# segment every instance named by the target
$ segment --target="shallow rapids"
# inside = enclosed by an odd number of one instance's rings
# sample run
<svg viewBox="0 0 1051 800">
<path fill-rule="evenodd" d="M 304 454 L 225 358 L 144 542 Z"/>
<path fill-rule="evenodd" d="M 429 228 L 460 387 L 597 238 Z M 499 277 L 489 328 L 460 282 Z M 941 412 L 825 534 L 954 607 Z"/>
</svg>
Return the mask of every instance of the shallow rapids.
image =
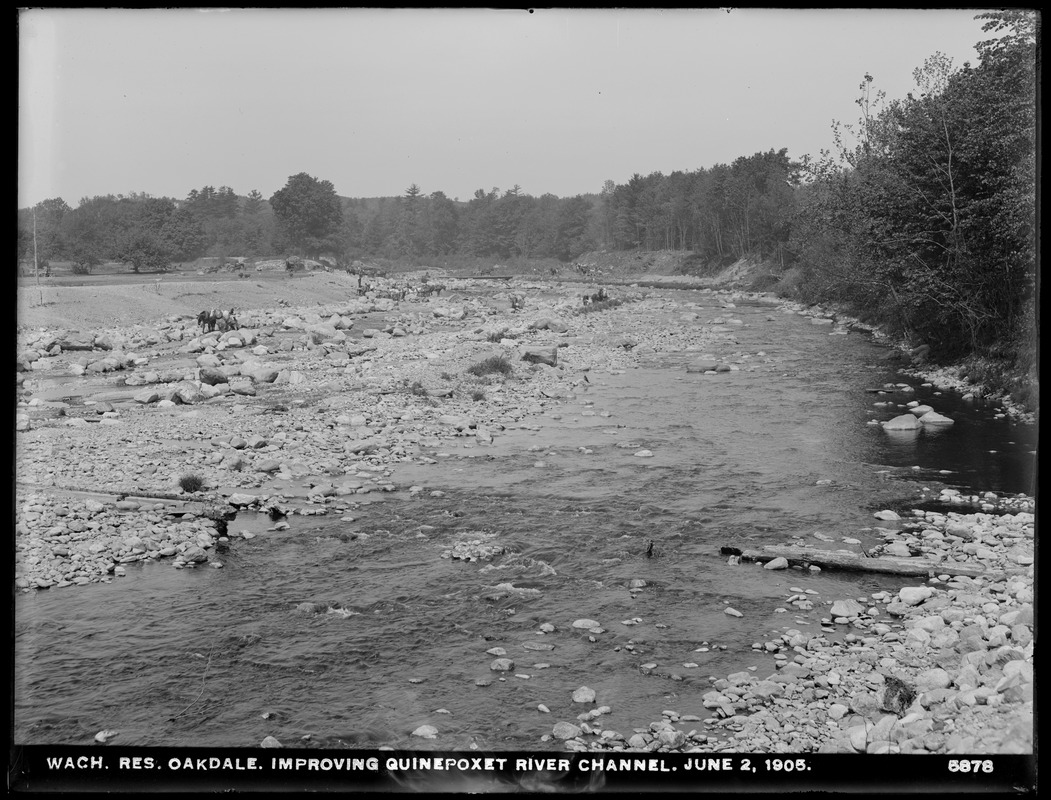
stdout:
<svg viewBox="0 0 1051 800">
<path fill-rule="evenodd" d="M 229 524 L 231 539 L 216 556 L 223 568 L 172 569 L 165 561 L 129 566 L 127 576 L 109 583 L 18 594 L 15 603 L 15 742 L 89 744 L 100 729 L 117 730 L 121 746 L 256 746 L 269 735 L 290 747 L 391 747 L 409 749 L 560 749 L 540 737 L 589 708 L 571 700 L 581 685 L 596 691 L 596 706 L 610 706 L 602 727 L 627 733 L 659 718 L 665 708 L 706 719 L 701 700 L 714 678 L 743 669 L 772 673 L 774 660 L 751 647 L 789 628 L 816 630 L 834 600 L 901 588 L 902 579 L 842 573 L 772 572 L 753 565 L 729 566 L 720 546 L 751 547 L 822 535 L 832 548 L 866 549 L 881 540 L 872 512 L 915 502 L 922 487 L 1032 494 L 1035 430 L 880 366 L 881 348 L 861 333 L 841 335 L 765 304 L 717 309 L 711 296 L 680 293 L 698 303 L 703 316 L 733 316 L 735 344 L 722 357 L 739 368 L 722 374 L 687 373 L 693 352 L 656 353 L 626 372 L 593 371 L 563 401 L 481 447 L 472 436 L 432 454 L 436 464 L 398 464 L 392 481 L 423 491 L 350 497 L 345 514 L 288 518 L 289 530 L 275 532 L 268 517 L 245 513 Z M 914 398 L 957 420 L 948 430 L 892 439 L 871 419 L 888 419 Z M 800 589 L 814 597 L 814 609 L 798 612 L 785 601 Z M 870 391 L 889 383 L 911 383 L 915 392 L 878 395 Z M 449 557 L 464 544 L 492 557 L 469 561 Z M 424 724 L 438 729 L 434 740 L 411 735 Z M 571 627 L 581 618 L 597 621 L 600 631 Z M 490 668 L 498 657 L 514 661 L 508 672 Z"/>
</svg>

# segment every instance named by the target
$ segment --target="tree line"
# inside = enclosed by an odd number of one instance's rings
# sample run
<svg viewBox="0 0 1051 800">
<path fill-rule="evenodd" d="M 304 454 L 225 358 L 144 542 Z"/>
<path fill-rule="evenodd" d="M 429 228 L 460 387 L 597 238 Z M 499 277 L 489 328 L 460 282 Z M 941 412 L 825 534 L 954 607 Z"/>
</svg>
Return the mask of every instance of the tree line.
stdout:
<svg viewBox="0 0 1051 800">
<path fill-rule="evenodd" d="M 508 259 L 516 257 L 571 261 L 594 249 L 674 249 L 695 251 L 705 258 L 750 255 L 783 257 L 794 211 L 799 168 L 783 149 L 737 159 L 733 164 L 687 172 L 636 174 L 624 185 L 608 180 L 599 194 L 561 198 L 552 194 L 530 195 L 517 185 L 509 189 L 478 189 L 469 201 L 452 200 L 442 190 L 426 194 L 414 183 L 401 196 L 386 198 L 340 198 L 331 183 L 303 173 L 289 177 L 287 185 L 266 200 L 256 189 L 240 197 L 229 187 L 193 189 L 184 200 L 140 194 L 85 197 L 75 209 L 58 197 L 19 211 L 19 257 L 32 262 L 34 243 L 38 261 L 72 261 L 77 272 L 87 272 L 107 260 L 128 263 L 133 270 L 160 269 L 171 263 L 191 261 L 202 256 L 258 256 L 281 253 L 346 260 L 370 256 L 402 260 L 455 255 Z"/>
<path fill-rule="evenodd" d="M 240 197 L 229 187 L 204 187 L 181 199 L 136 195 L 83 198 L 75 209 L 58 197 L 19 211 L 19 259 L 66 260 L 84 272 L 105 261 L 120 260 L 138 272 L 204 256 L 328 255 L 342 264 L 366 256 L 413 260 L 447 256 L 574 260 L 590 250 L 675 249 L 693 252 L 701 263 L 722 263 L 746 256 L 769 262 L 782 288 L 808 300 L 838 300 L 864 309 L 945 353 L 973 350 L 1004 339 L 1004 330 L 1021 331 L 1035 308 L 1036 62 L 1039 16 L 1031 12 L 1010 10 L 977 15 L 997 38 L 977 43 L 980 62 L 957 69 L 939 53 L 915 70 L 916 91 L 901 99 L 887 99 L 868 74 L 861 82 L 856 124 L 833 123 L 835 149 L 793 161 L 784 149 L 761 152 L 707 168 L 632 176 L 624 184 L 607 180 L 598 193 L 564 198 L 529 194 L 520 187 L 479 189 L 465 202 L 412 184 L 399 197 L 340 198 L 331 182 L 300 172 L 267 199 L 256 189 Z"/>
</svg>

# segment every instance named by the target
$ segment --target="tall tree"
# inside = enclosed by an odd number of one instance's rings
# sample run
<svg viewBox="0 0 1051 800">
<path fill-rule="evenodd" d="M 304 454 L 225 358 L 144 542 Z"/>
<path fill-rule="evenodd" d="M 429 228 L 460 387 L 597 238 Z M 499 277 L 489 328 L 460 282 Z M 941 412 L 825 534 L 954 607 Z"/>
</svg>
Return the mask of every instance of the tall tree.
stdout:
<svg viewBox="0 0 1051 800">
<path fill-rule="evenodd" d="M 447 255 L 455 252 L 459 231 L 459 212 L 456 203 L 450 199 L 442 191 L 434 191 L 428 198 L 425 223 L 428 253 L 435 255 Z"/>
<path fill-rule="evenodd" d="M 326 180 L 320 180 L 305 173 L 300 173 L 290 177 L 284 187 L 273 194 L 269 200 L 276 219 L 286 232 L 291 244 L 308 256 L 315 257 L 326 251 L 337 252 L 340 246 L 339 236 L 343 217 L 342 204 L 332 183 Z"/>
<path fill-rule="evenodd" d="M 937 53 L 915 72 L 918 92 L 889 103 L 878 93 L 870 104 L 872 77 L 866 74 L 858 104 L 862 109 L 853 147 L 837 138 L 842 167 L 837 167 L 828 153 L 808 165 L 812 182 L 796 238 L 828 285 L 863 307 L 882 308 L 886 318 L 895 319 L 907 334 L 930 343 L 936 352 L 949 357 L 978 351 L 1003 338 L 1005 330 L 1014 330 L 1031 293 L 1035 262 L 1035 75 L 1037 28 L 1034 14 L 1002 12 L 984 16 L 987 30 L 1009 30 L 1000 40 L 980 44 L 981 65 L 955 70 L 947 59 Z"/>
<path fill-rule="evenodd" d="M 244 215 L 249 216 L 253 216 L 259 213 L 262 209 L 264 199 L 261 194 L 257 189 L 251 189 L 246 197 L 243 210 Z"/>
<path fill-rule="evenodd" d="M 40 202 L 34 208 L 37 256 L 42 264 L 67 257 L 67 243 L 63 230 L 63 222 L 71 210 L 67 203 L 61 198 L 52 198 Z"/>
</svg>

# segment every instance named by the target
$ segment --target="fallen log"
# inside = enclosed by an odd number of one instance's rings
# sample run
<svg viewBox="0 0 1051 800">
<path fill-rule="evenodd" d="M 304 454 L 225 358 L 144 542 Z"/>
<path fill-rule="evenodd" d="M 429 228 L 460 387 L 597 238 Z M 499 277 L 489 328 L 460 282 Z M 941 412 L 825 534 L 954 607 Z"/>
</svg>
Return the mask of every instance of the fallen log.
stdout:
<svg viewBox="0 0 1051 800">
<path fill-rule="evenodd" d="M 105 491 L 76 487 L 61 487 L 18 481 L 17 486 L 26 491 L 44 492 L 65 497 L 74 496 L 86 500 L 95 500 L 107 505 L 122 501 L 143 502 L 153 504 L 164 502 L 167 506 L 164 513 L 170 516 L 180 516 L 190 513 L 200 516 L 212 518 L 229 515 L 232 509 L 222 500 L 192 499 L 183 494 L 155 491 L 144 494 L 137 493 L 133 490 L 119 491 Z"/>
<path fill-rule="evenodd" d="M 745 561 L 766 562 L 782 556 L 792 565 L 804 566 L 815 565 L 820 567 L 856 571 L 884 573 L 909 576 L 950 575 L 960 575 L 972 577 L 996 577 L 1003 574 L 980 566 L 959 564 L 954 562 L 936 562 L 920 558 L 886 556 L 878 557 L 867 557 L 857 553 L 811 549 L 806 547 L 768 545 L 759 550 L 742 551 L 739 556 Z"/>
</svg>

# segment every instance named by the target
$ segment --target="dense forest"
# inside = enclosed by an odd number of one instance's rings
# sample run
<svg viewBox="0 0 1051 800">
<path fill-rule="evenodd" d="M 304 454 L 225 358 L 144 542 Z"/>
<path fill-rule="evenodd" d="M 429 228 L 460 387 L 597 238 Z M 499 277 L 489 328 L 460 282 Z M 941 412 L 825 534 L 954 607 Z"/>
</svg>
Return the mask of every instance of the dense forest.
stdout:
<svg viewBox="0 0 1051 800">
<path fill-rule="evenodd" d="M 678 249 L 696 252 L 702 260 L 742 256 L 775 257 L 781 265 L 792 259 L 788 248 L 800 179 L 800 164 L 791 162 L 784 149 L 739 158 L 732 163 L 694 171 L 632 176 L 624 185 L 608 180 L 599 194 L 560 198 L 548 193 L 535 198 L 517 186 L 505 191 L 478 189 L 469 201 L 452 200 L 439 190 L 426 195 L 414 183 L 399 197 L 354 199 L 338 196 L 331 183 L 303 173 L 290 177 L 287 185 L 267 200 L 256 189 L 241 197 L 229 187 L 194 189 L 184 200 L 140 194 L 83 198 L 75 210 L 59 197 L 19 212 L 19 255 L 23 262 L 42 261 L 68 261 L 82 274 L 107 261 L 127 262 L 132 270 L 154 270 L 206 256 L 255 257 L 285 253 L 316 257 L 324 254 L 342 262 L 371 256 L 397 260 L 456 255 L 496 258 L 551 258 L 569 262 L 594 249 Z"/>
<path fill-rule="evenodd" d="M 19 264 L 69 262 L 75 272 L 86 273 L 105 262 L 120 261 L 136 271 L 164 269 L 202 257 L 330 256 L 338 265 L 369 257 L 414 262 L 442 257 L 554 259 L 569 263 L 590 250 L 689 250 L 697 264 L 724 264 L 745 256 L 768 264 L 767 287 L 811 302 L 834 301 L 856 309 L 947 359 L 978 353 L 998 354 L 1022 371 L 1035 371 L 1036 269 L 1036 75 L 1039 16 L 1031 11 L 1001 11 L 978 15 L 992 39 L 977 43 L 978 63 L 957 68 L 938 52 L 914 71 L 916 90 L 905 98 L 888 99 L 868 74 L 859 85 L 859 119 L 852 124 L 833 123 L 836 148 L 794 162 L 782 148 L 691 171 L 631 175 L 623 184 L 608 179 L 598 193 L 565 198 L 527 193 L 522 187 L 479 189 L 466 201 L 411 185 L 398 198 L 341 198 L 332 183 L 300 172 L 267 199 L 256 188 L 241 196 L 230 187 L 205 186 L 180 199 L 139 194 L 82 198 L 75 209 L 58 197 L 18 211 Z"/>
</svg>

